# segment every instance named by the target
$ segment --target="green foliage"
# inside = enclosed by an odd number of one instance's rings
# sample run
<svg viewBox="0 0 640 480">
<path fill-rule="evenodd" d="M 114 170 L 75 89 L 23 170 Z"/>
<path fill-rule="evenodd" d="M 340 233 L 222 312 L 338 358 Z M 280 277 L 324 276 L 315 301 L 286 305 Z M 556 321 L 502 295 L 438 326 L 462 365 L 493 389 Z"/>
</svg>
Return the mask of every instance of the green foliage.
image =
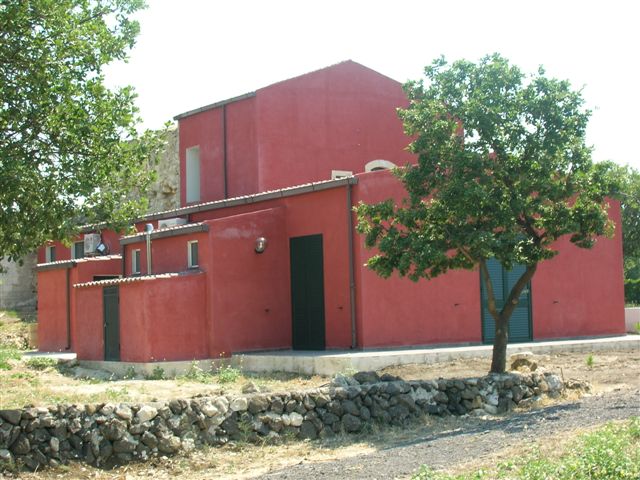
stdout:
<svg viewBox="0 0 640 480">
<path fill-rule="evenodd" d="M 104 84 L 103 67 L 110 62 L 125 59 L 139 31 L 138 23 L 128 18 L 145 5 L 142 0 L 32 0 L 28 1 L 1 1 L 0 6 L 0 183 L 0 255 L 15 260 L 48 240 L 68 238 L 77 232 L 80 225 L 102 222 L 119 229 L 147 205 L 144 200 L 132 199 L 128 192 L 143 191 L 151 179 L 145 166 L 150 154 L 158 149 L 161 141 L 158 135 L 148 132 L 139 137 L 135 129 L 138 119 L 132 87 L 108 90 Z"/>
<path fill-rule="evenodd" d="M 163 368 L 159 366 L 156 366 L 152 371 L 152 373 L 148 375 L 145 375 L 145 379 L 150 380 L 165 380 L 166 376 L 165 372 Z"/>
<path fill-rule="evenodd" d="M 30 368 L 36 370 L 44 370 L 57 367 L 58 363 L 56 359 L 43 357 L 34 357 L 30 358 L 26 361 L 26 365 Z"/>
<path fill-rule="evenodd" d="M 442 57 L 424 69 L 427 82 L 413 81 L 404 85 L 410 107 L 399 112 L 407 133 L 414 139 L 409 148 L 419 158 L 416 166 L 394 170 L 409 195 L 399 206 L 391 200 L 372 205 L 361 204 L 356 208 L 359 232 L 364 234 L 366 246 L 379 249 L 368 261 L 368 266 L 385 278 L 396 272 L 413 280 L 434 278 L 452 269 L 472 269 L 478 267 L 486 274 L 485 261 L 494 256 L 507 270 L 517 263 L 528 267 L 511 291 L 502 310 L 496 309 L 493 294 L 488 287 L 488 308 L 496 320 L 496 342 L 503 339 L 506 353 L 506 340 L 499 332 L 500 327 L 505 333 L 508 319 L 522 290 L 533 275 L 537 264 L 556 255 L 554 241 L 567 234 L 576 246 L 590 248 L 599 236 L 612 234 L 612 223 L 608 218 L 605 197 L 619 188 L 610 163 L 593 164 L 590 149 L 585 143 L 585 132 L 590 112 L 584 108 L 581 92 L 572 90 L 569 82 L 546 77 L 542 69 L 528 77 L 501 56 L 493 54 L 476 63 L 458 61 L 450 65 Z"/>
<path fill-rule="evenodd" d="M 213 376 L 211 373 L 204 370 L 200 367 L 197 360 L 193 360 L 188 371 L 182 376 L 183 379 L 195 382 L 204 383 L 209 383 L 213 380 Z"/>
<path fill-rule="evenodd" d="M 413 480 L 457 480 L 506 479 L 541 480 L 551 479 L 558 480 L 628 480 L 640 478 L 640 418 L 636 417 L 621 425 L 610 424 L 592 433 L 583 435 L 561 457 L 554 459 L 538 451 L 526 457 L 509 460 L 498 465 L 496 471 L 482 470 L 469 474 L 451 475 L 437 472 L 424 466 L 413 476 Z"/>
<path fill-rule="evenodd" d="M 126 370 L 122 378 L 126 380 L 128 380 L 135 379 L 137 376 L 137 372 L 134 366 L 130 365 Z"/>
<path fill-rule="evenodd" d="M 594 357 L 592 354 L 589 354 L 586 359 L 586 365 L 590 368 L 592 368 L 595 362 Z"/>
<path fill-rule="evenodd" d="M 234 383 L 240 378 L 241 374 L 241 370 L 230 365 L 226 365 L 219 368 L 217 374 L 218 382 L 222 384 L 229 383 Z"/>
<path fill-rule="evenodd" d="M 11 364 L 8 360 L 18 360 L 21 358 L 21 354 L 19 350 L 15 348 L 3 346 L 0 349 L 0 369 L 5 370 L 11 370 Z"/>
<path fill-rule="evenodd" d="M 624 260 L 625 288 L 625 300 L 628 305 L 640 304 L 640 172 L 630 167 L 619 167 L 615 173 L 620 186 L 616 196 L 620 200 L 622 217 L 623 248 Z"/>
</svg>

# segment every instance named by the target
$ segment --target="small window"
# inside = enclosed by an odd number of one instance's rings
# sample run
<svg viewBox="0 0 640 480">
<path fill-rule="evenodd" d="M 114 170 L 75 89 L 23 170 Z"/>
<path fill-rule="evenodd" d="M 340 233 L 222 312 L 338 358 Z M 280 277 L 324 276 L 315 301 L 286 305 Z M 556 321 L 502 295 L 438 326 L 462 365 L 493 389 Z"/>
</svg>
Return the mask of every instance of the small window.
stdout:
<svg viewBox="0 0 640 480">
<path fill-rule="evenodd" d="M 54 246 L 47 246 L 45 249 L 45 262 L 48 263 L 56 261 L 56 247 Z"/>
<path fill-rule="evenodd" d="M 74 259 L 80 259 L 84 257 L 84 241 L 80 241 L 78 242 L 74 242 L 71 248 L 71 258 Z"/>
<path fill-rule="evenodd" d="M 349 177 L 353 175 L 353 172 L 351 171 L 336 170 L 332 170 L 331 175 L 331 179 L 337 179 Z"/>
<path fill-rule="evenodd" d="M 387 170 L 395 168 L 396 166 L 394 163 L 387 160 L 379 159 L 368 162 L 365 166 L 365 172 L 369 172 L 383 170 Z"/>
<path fill-rule="evenodd" d="M 200 150 L 198 146 L 186 149 L 186 202 L 189 203 L 200 201 Z"/>
<path fill-rule="evenodd" d="M 138 275 L 141 273 L 140 268 L 140 263 L 141 253 L 140 249 L 136 249 L 132 251 L 131 268 L 132 275 Z"/>
<path fill-rule="evenodd" d="M 198 241 L 190 241 L 187 243 L 188 251 L 188 268 L 193 268 L 198 267 Z"/>
</svg>

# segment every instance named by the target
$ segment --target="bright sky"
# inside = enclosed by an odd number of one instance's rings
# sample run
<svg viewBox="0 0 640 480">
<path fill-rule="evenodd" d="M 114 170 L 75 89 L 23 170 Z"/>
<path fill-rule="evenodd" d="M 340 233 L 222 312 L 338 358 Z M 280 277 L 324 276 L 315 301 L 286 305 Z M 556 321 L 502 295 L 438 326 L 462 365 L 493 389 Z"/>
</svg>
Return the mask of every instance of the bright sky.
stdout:
<svg viewBox="0 0 640 480">
<path fill-rule="evenodd" d="M 138 104 L 146 128 L 157 128 L 177 114 L 211 103 L 261 88 L 272 83 L 349 59 L 354 60 L 401 82 L 422 77 L 423 67 L 443 53 L 450 61 L 464 58 L 475 61 L 487 53 L 499 52 L 528 73 L 543 65 L 551 76 L 569 80 L 577 88 L 584 87 L 583 95 L 593 112 L 588 132 L 588 142 L 593 145 L 595 160 L 609 159 L 640 168 L 635 115 L 640 111 L 638 68 L 640 41 L 640 3 L 627 0 L 589 1 L 531 0 L 527 1 L 467 0 L 448 1 L 404 0 L 147 0 L 149 8 L 136 16 L 141 23 L 141 32 L 128 64 L 113 65 L 106 72 L 110 86 L 132 84 L 138 93 Z"/>
</svg>

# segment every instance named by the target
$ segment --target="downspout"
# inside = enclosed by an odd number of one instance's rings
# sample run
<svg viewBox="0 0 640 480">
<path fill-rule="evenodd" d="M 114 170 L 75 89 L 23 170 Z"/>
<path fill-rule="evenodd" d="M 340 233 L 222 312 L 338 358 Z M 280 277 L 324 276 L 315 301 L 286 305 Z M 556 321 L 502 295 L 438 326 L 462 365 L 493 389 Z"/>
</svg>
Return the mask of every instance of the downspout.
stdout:
<svg viewBox="0 0 640 480">
<path fill-rule="evenodd" d="M 149 223 L 145 225 L 146 243 L 146 255 L 147 271 L 147 275 L 152 275 L 152 259 L 151 238 L 151 234 L 154 229 L 153 224 Z"/>
<path fill-rule="evenodd" d="M 348 243 L 349 265 L 350 314 L 351 322 L 351 349 L 356 349 L 357 345 L 356 314 L 355 283 L 355 274 L 354 261 L 355 261 L 353 236 L 354 232 L 353 218 L 352 191 L 352 186 L 350 182 L 347 185 L 347 223 Z"/>
<path fill-rule="evenodd" d="M 71 299 L 70 280 L 70 268 L 66 268 L 66 317 L 67 341 L 66 350 L 71 350 L 71 307 L 70 303 Z"/>
<path fill-rule="evenodd" d="M 125 278 L 126 276 L 126 246 L 122 244 L 121 249 L 121 269 L 122 273 L 121 274 L 121 278 Z"/>
<path fill-rule="evenodd" d="M 222 108 L 222 123 L 223 145 L 223 187 L 224 199 L 228 199 L 228 190 L 227 157 L 227 116 L 226 103 Z"/>
</svg>

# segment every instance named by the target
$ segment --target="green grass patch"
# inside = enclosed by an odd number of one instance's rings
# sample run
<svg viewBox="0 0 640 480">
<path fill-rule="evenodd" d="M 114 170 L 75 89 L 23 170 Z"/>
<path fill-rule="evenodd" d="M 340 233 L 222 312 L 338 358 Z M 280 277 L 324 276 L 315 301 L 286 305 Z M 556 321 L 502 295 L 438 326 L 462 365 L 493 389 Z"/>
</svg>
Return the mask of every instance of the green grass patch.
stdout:
<svg viewBox="0 0 640 480">
<path fill-rule="evenodd" d="M 21 357 L 21 352 L 16 348 L 8 347 L 0 347 L 0 370 L 11 370 L 12 366 L 9 360 L 19 360 Z"/>
<path fill-rule="evenodd" d="M 44 357 L 32 357 L 27 360 L 26 364 L 30 369 L 42 371 L 51 368 L 57 368 L 58 362 L 56 359 Z"/>
<path fill-rule="evenodd" d="M 424 465 L 413 477 L 413 480 L 472 480 L 505 479 L 536 480 L 636 480 L 640 478 L 640 417 L 635 417 L 627 422 L 620 424 L 609 424 L 591 433 L 582 435 L 558 457 L 551 457 L 536 451 L 523 457 L 502 462 L 495 468 L 478 470 L 474 472 L 455 475 L 437 472 Z"/>
</svg>

